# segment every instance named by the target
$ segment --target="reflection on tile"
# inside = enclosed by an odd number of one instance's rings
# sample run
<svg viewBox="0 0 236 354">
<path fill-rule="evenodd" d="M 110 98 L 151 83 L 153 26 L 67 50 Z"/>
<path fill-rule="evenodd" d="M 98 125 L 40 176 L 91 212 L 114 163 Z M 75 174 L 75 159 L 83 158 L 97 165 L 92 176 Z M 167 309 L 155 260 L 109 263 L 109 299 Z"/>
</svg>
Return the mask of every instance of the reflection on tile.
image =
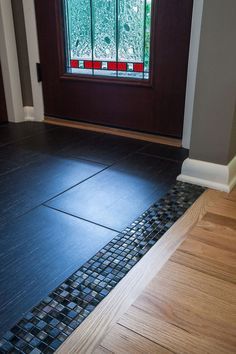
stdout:
<svg viewBox="0 0 236 354">
<path fill-rule="evenodd" d="M 0 176 L 1 193 L 0 204 L 1 215 L 0 216 L 0 222 L 7 222 L 12 218 L 22 215 L 31 209 L 60 193 L 97 173 L 105 168 L 106 166 L 83 160 L 74 160 L 66 159 L 50 156 L 45 156 L 37 160 L 22 168 L 7 174 Z"/>
<path fill-rule="evenodd" d="M 54 208 L 108 227 L 114 230 L 121 231 L 157 200 L 167 192 L 171 184 L 175 182 L 176 177 L 180 172 L 181 166 L 180 162 L 160 160 L 154 156 L 149 156 L 142 154 L 134 154 L 116 164 L 87 181 L 54 199 L 50 201 L 47 205 Z"/>
<path fill-rule="evenodd" d="M 0 225 L 0 321 L 0 335 L 5 329 L 15 323 L 27 309 L 33 306 L 69 276 L 112 239 L 116 236 L 117 233 L 107 229 L 82 220 L 56 211 L 42 206 L 35 209 L 6 225 Z M 11 307 L 14 306 L 15 310 Z"/>
</svg>

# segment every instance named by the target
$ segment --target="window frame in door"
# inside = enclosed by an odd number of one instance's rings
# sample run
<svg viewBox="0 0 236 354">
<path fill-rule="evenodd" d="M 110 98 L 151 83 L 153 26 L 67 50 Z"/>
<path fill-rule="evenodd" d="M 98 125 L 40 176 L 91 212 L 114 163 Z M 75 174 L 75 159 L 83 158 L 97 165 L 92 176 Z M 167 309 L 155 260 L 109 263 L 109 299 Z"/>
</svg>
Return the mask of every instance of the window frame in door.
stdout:
<svg viewBox="0 0 236 354">
<path fill-rule="evenodd" d="M 85 74 L 69 73 L 66 70 L 66 63 L 67 57 L 65 45 L 65 26 L 63 9 L 64 9 L 63 0 L 60 0 L 55 2 L 56 26 L 57 42 L 59 65 L 59 76 L 60 80 L 71 80 L 87 82 L 96 82 L 106 84 L 130 85 L 132 86 L 153 87 L 154 78 L 153 80 L 154 72 L 156 75 L 155 60 L 155 47 L 157 32 L 155 30 L 157 27 L 158 13 L 158 9 L 157 0 L 152 1 L 151 17 L 152 15 L 151 28 L 150 57 L 149 79 L 142 79 L 118 77 L 107 76 L 89 75 Z"/>
</svg>

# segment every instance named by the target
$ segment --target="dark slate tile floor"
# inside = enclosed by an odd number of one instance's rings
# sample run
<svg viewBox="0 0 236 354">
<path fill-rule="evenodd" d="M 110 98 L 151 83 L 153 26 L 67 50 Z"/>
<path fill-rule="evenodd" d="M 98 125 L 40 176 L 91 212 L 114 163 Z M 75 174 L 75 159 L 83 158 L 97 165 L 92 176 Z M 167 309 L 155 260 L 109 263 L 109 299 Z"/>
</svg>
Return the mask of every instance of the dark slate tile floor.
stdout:
<svg viewBox="0 0 236 354">
<path fill-rule="evenodd" d="M 42 134 L 37 135 L 17 142 L 16 146 L 22 150 L 26 151 L 34 156 L 34 155 L 39 153 L 44 154 L 50 154 L 59 155 L 60 157 L 85 159 L 107 165 L 111 165 L 130 154 L 140 150 L 148 145 L 148 143 L 131 139 L 99 133 L 63 127 L 59 127 L 53 130 L 46 131 Z"/>
<path fill-rule="evenodd" d="M 122 274 L 120 267 L 126 264 L 121 254 L 125 247 L 121 240 L 126 234 L 127 256 L 131 263 L 127 264 L 128 269 L 139 258 L 133 258 L 132 248 L 128 242 L 135 242 L 137 250 L 146 242 L 139 240 L 140 229 L 135 240 L 126 228 L 169 190 L 180 170 L 181 163 L 188 153 L 181 149 L 171 148 L 124 138 L 66 128 L 51 126 L 40 123 L 21 123 L 0 126 L 0 304 L 0 337 L 20 319 L 21 325 L 13 330 L 10 341 L 6 337 L 0 344 L 0 353 L 51 353 L 88 314 L 116 283 Z M 49 307 L 41 304 L 40 299 L 48 299 L 47 295 L 54 292 L 55 287 L 56 294 Z M 116 266 L 114 275 L 112 271 L 113 267 L 108 265 L 110 252 L 115 252 L 117 258 L 112 258 Z M 189 187 L 186 193 L 194 200 L 199 192 Z M 105 285 L 104 276 L 100 273 L 106 268 L 107 276 L 112 277 L 110 284 Z M 95 253 L 107 251 L 104 257 L 98 254 L 104 262 L 101 266 Z M 29 310 L 38 303 L 39 307 L 31 317 Z M 88 261 L 92 268 L 87 268 L 87 274 L 81 273 Z M 112 240 L 116 240 L 110 251 L 106 244 Z M 78 302 L 74 307 L 74 300 L 80 290 L 82 298 L 78 297 Z M 69 276 L 80 267 L 82 267 L 78 274 Z M 84 284 L 78 283 L 78 277 L 83 277 Z M 52 307 L 56 311 L 45 315 Z M 72 285 L 64 284 L 67 277 Z M 90 279 L 96 269 L 100 272 Z M 41 314 L 42 306 L 47 308 Z M 156 209 L 152 209 L 155 217 Z M 173 213 L 172 218 L 179 214 Z M 33 332 L 29 333 L 30 327 Z M 93 277 L 95 282 L 91 283 Z M 66 291 L 70 288 L 72 292 Z"/>
<path fill-rule="evenodd" d="M 102 134 L 90 132 L 80 132 L 80 136 L 77 140 L 72 142 L 71 145 L 65 148 L 62 153 L 67 157 L 82 158 L 97 162 L 108 165 L 111 165 L 131 154 L 141 150 L 149 144 L 143 141 L 133 140 L 125 138 L 112 135 Z"/>
<path fill-rule="evenodd" d="M 176 148 L 172 146 L 168 146 L 161 144 L 150 144 L 142 150 L 143 153 L 152 155 L 157 156 L 161 158 L 179 161 L 181 162 L 188 157 L 188 150 L 183 148 L 176 149 Z"/>
<path fill-rule="evenodd" d="M 26 138 L 37 135 L 40 133 L 44 133 L 55 129 L 55 126 L 51 125 L 41 124 L 43 123 L 29 122 L 26 122 L 22 123 L 16 123 L 18 124 L 12 123 L 4 124 L 0 125 L 0 146 L 11 143 L 12 142 L 19 141 Z"/>
<path fill-rule="evenodd" d="M 61 211 L 105 226 L 118 231 L 122 231 L 131 221 L 135 219 L 157 200 L 164 195 L 174 182 L 181 169 L 181 163 L 160 159 L 158 157 L 135 153 L 117 163 L 81 184 L 80 184 L 50 201 L 46 205 Z"/>
<path fill-rule="evenodd" d="M 106 166 L 89 161 L 81 160 L 66 159 L 47 155 L 49 156 L 42 156 L 33 162 L 16 170 L 0 176 L 1 199 L 0 200 L 0 222 L 7 222 L 29 211 L 56 195 L 59 194 L 103 170 Z"/>
<path fill-rule="evenodd" d="M 40 206 L 19 218 L 13 223 L 0 226 L 0 300 L 0 317 L 1 321 L 0 330 L 0 334 L 18 320 L 19 315 L 27 311 L 74 272 L 112 239 L 118 234 L 112 231 L 56 211 Z"/>
</svg>

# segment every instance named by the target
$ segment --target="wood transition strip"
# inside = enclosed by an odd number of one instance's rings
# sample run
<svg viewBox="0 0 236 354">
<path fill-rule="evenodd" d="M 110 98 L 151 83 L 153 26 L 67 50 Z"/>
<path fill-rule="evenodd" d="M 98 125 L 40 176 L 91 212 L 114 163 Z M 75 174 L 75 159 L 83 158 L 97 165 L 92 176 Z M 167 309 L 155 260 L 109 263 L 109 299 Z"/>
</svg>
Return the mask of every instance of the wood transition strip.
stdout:
<svg viewBox="0 0 236 354">
<path fill-rule="evenodd" d="M 190 230 L 214 205 L 223 193 L 211 190 L 206 190 L 200 197 L 186 212 L 161 238 L 151 249 L 130 271 L 111 292 L 94 310 L 88 317 L 71 335 L 61 346 L 57 351 L 56 354 L 73 353 L 93 353 L 106 334 L 116 322 L 125 312 L 154 277 L 180 245 L 186 238 Z"/>
<path fill-rule="evenodd" d="M 181 147 L 182 145 L 180 139 L 172 138 L 168 137 L 164 137 L 157 135 L 139 132 L 132 131 L 121 129 L 92 124 L 88 123 L 78 122 L 62 119 L 50 117 L 45 116 L 44 122 L 49 124 L 74 128 L 85 130 L 102 133 L 125 137 L 128 138 L 145 141 L 155 143 L 163 144 L 172 146 L 177 147 Z"/>
</svg>

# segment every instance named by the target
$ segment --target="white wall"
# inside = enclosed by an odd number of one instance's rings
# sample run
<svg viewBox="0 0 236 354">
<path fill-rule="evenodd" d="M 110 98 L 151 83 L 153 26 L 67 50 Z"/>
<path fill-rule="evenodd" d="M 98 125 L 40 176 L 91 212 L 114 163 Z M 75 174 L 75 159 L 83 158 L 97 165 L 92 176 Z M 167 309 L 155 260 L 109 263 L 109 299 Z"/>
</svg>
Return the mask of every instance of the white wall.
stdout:
<svg viewBox="0 0 236 354">
<path fill-rule="evenodd" d="M 189 54 L 188 71 L 187 79 L 186 94 L 185 104 L 184 123 L 183 132 L 182 147 L 189 149 L 190 147 L 190 143 L 192 126 L 193 110 L 194 98 L 195 94 L 196 78 L 197 73 L 198 57 L 200 39 L 201 27 L 202 16 L 203 6 L 204 0 L 194 0 L 193 8 L 192 23 Z"/>
<path fill-rule="evenodd" d="M 235 114 L 236 90 L 236 0 L 205 0 L 204 2 L 198 64 L 195 96 L 193 110 L 193 121 L 190 151 L 190 157 L 194 159 L 206 161 L 219 164 L 227 165 L 230 159 L 230 146 Z"/>
<path fill-rule="evenodd" d="M 21 88 L 19 71 L 16 45 L 14 28 L 12 12 L 11 4 L 11 0 L 0 0 L 0 57 L 2 69 L 3 78 L 5 94 L 8 116 L 9 121 L 14 122 L 19 122 L 24 121 L 24 112 L 23 108 Z"/>
</svg>

